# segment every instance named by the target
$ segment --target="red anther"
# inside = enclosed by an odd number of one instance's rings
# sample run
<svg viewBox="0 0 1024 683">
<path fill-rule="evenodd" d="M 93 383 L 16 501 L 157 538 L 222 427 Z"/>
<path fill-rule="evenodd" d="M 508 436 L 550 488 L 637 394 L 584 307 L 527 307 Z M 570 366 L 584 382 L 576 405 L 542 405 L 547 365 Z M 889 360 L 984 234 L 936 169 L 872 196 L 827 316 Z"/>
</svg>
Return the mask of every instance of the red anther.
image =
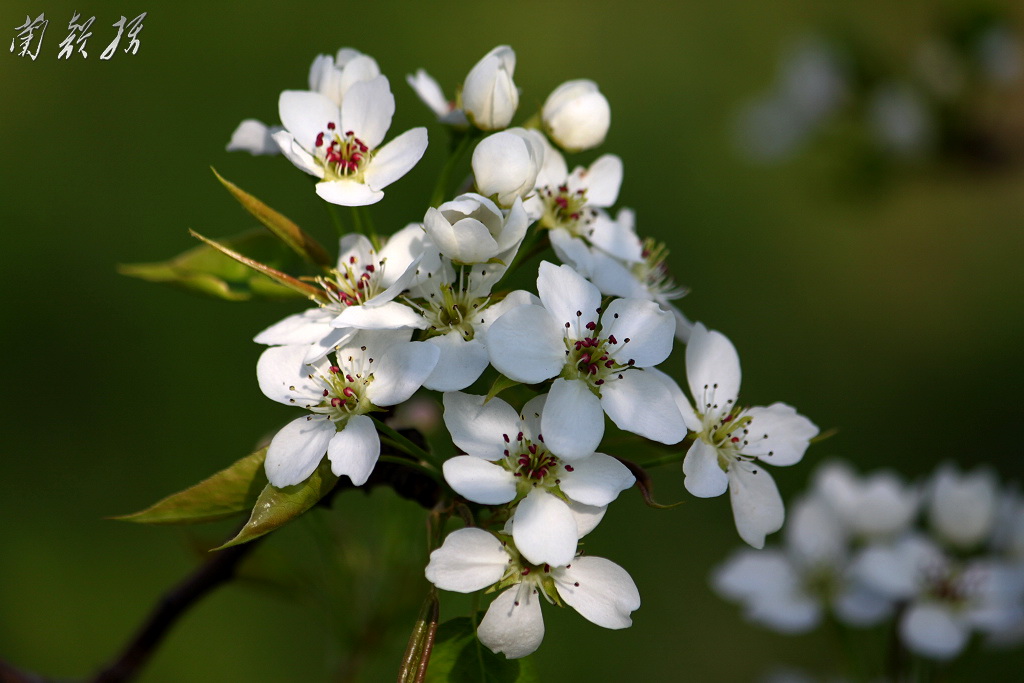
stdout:
<svg viewBox="0 0 1024 683">
<path fill-rule="evenodd" d="M 604 384 L 604 380 L 603 379 L 599 379 L 594 382 L 595 385 L 600 385 Z"/>
<path fill-rule="evenodd" d="M 521 575 L 528 575 L 530 572 L 531 571 L 529 567 L 524 567 L 521 572 Z"/>
<path fill-rule="evenodd" d="M 524 436 L 523 432 L 519 432 L 517 436 L 517 441 L 522 441 Z"/>
<path fill-rule="evenodd" d="M 635 360 L 630 358 L 627 364 L 627 365 L 632 366 L 635 364 Z"/>
<path fill-rule="evenodd" d="M 507 443 L 511 442 L 510 441 L 509 437 L 507 434 L 503 434 L 504 441 Z"/>
<path fill-rule="evenodd" d="M 572 220 L 577 220 L 580 218 L 580 214 L 577 212 L 573 212 L 575 213 L 570 214 L 570 218 L 574 219 Z"/>
<path fill-rule="evenodd" d="M 576 341 L 574 345 L 576 350 L 580 350 L 584 342 L 580 341 Z M 565 324 L 568 326 L 568 323 Z"/>
<path fill-rule="evenodd" d="M 324 389 L 322 394 L 325 398 L 326 397 L 329 395 L 329 391 L 326 389 Z"/>
<path fill-rule="evenodd" d="M 574 470 L 574 468 L 570 465 L 565 465 L 565 470 L 568 472 L 573 472 Z"/>
<path fill-rule="evenodd" d="M 356 395 L 353 389 L 349 387 L 345 387 L 342 392 L 345 397 L 351 398 Z"/>
<path fill-rule="evenodd" d="M 585 189 L 581 188 L 582 189 L 578 189 L 576 192 L 577 195 L 582 197 L 585 193 Z"/>
<path fill-rule="evenodd" d="M 614 344 L 618 344 L 618 342 L 614 336 L 615 335 L 610 335 L 608 338 L 609 343 Z"/>
<path fill-rule="evenodd" d="M 329 371 L 334 374 L 337 374 L 341 372 L 341 369 L 337 366 L 334 365 L 330 366 Z"/>
<path fill-rule="evenodd" d="M 538 434 L 537 436 L 539 441 L 543 443 L 544 441 L 542 434 Z"/>
<path fill-rule="evenodd" d="M 567 193 L 568 189 L 567 185 L 563 185 L 565 184 L 559 186 L 558 190 L 563 193 Z"/>
<path fill-rule="evenodd" d="M 341 406 L 344 402 L 341 398 L 337 397 L 333 397 L 331 400 L 331 406 L 336 408 L 337 407 Z"/>
<path fill-rule="evenodd" d="M 597 374 L 598 370 L 597 366 L 595 365 L 590 365 L 588 369 L 588 373 L 592 375 L 593 375 Z"/>
<path fill-rule="evenodd" d="M 607 360 L 604 364 L 605 367 L 610 369 L 614 366 L 614 362 L 611 360 Z"/>
<path fill-rule="evenodd" d="M 591 362 L 591 357 L 589 353 L 583 353 L 580 358 L 580 362 L 587 363 Z"/>
<path fill-rule="evenodd" d="M 741 440 L 737 437 L 732 437 L 730 442 L 737 443 Z"/>
<path fill-rule="evenodd" d="M 733 418 L 733 416 L 732 415 L 728 415 L 721 421 L 724 423 L 731 421 Z"/>
<path fill-rule="evenodd" d="M 531 444 L 528 448 L 529 452 L 533 455 L 536 455 L 537 451 L 537 447 L 535 444 Z"/>
<path fill-rule="evenodd" d="M 353 255 L 354 256 L 350 256 L 349 261 L 350 264 L 355 264 L 357 260 L 355 256 Z"/>
<path fill-rule="evenodd" d="M 333 122 L 328 122 L 326 127 L 330 130 L 335 130 L 337 125 Z"/>
<path fill-rule="evenodd" d="M 317 147 L 321 147 L 323 145 L 323 141 L 324 133 L 320 131 L 317 136 L 315 143 L 316 148 Z"/>
<path fill-rule="evenodd" d="M 347 131 L 345 134 L 346 137 L 354 137 L 354 132 L 350 130 L 351 131 Z"/>
<path fill-rule="evenodd" d="M 349 382 L 353 382 L 355 381 L 354 377 L 350 374 L 346 374 L 346 378 Z"/>
<path fill-rule="evenodd" d="M 529 459 L 528 457 L 524 455 L 518 461 L 519 464 L 525 466 L 529 465 Z"/>
<path fill-rule="evenodd" d="M 510 454 L 509 450 L 505 449 L 503 453 L 505 456 L 509 456 Z"/>
<path fill-rule="evenodd" d="M 364 282 L 361 278 L 356 284 L 357 289 L 361 290 L 364 289 Z"/>
<path fill-rule="evenodd" d="M 596 323 L 592 321 L 587 323 L 585 327 L 590 330 L 592 331 L 596 329 Z"/>
<path fill-rule="evenodd" d="M 547 564 L 545 564 L 544 567 L 544 571 L 546 572 L 550 572 L 550 566 Z"/>
<path fill-rule="evenodd" d="M 372 264 L 370 264 L 366 266 L 365 270 L 369 272 L 370 273 L 374 273 L 375 271 L 375 266 Z"/>
<path fill-rule="evenodd" d="M 555 202 L 560 208 L 565 209 L 568 207 L 568 200 L 564 197 L 559 196 L 555 200 Z"/>
</svg>

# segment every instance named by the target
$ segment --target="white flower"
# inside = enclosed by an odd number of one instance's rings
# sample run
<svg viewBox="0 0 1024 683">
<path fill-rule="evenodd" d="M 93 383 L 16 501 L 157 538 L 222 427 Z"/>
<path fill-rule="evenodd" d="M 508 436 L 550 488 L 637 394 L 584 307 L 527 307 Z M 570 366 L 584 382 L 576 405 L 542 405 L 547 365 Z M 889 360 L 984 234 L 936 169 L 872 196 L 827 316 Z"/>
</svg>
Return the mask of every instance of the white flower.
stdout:
<svg viewBox="0 0 1024 683">
<path fill-rule="evenodd" d="M 814 488 L 839 516 L 845 527 L 858 536 L 874 539 L 895 537 L 907 529 L 916 516 L 922 496 L 916 487 L 903 483 L 894 472 L 882 470 L 860 478 L 846 463 L 834 462 L 820 467 L 815 475 Z"/>
<path fill-rule="evenodd" d="M 543 106 L 542 117 L 546 132 L 557 144 L 567 151 L 576 152 L 596 147 L 604 141 L 610 125 L 610 107 L 607 100 L 593 81 L 581 79 L 566 82 L 557 87 L 548 97 Z"/>
<path fill-rule="evenodd" d="M 374 327 L 389 329 L 421 326 L 421 320 L 412 310 L 392 300 L 409 285 L 424 248 L 424 236 L 420 226 L 413 224 L 394 234 L 378 253 L 365 236 L 350 233 L 341 239 L 337 266 L 330 275 L 317 279 L 328 301 L 319 307 L 289 316 L 259 333 L 254 340 L 258 343 L 272 345 L 304 345 L 308 348 L 305 362 L 312 362 L 324 356 L 333 348 L 347 341 L 359 328 Z"/>
<path fill-rule="evenodd" d="M 566 603 L 591 622 L 608 629 L 622 629 L 631 625 L 631 613 L 640 607 L 640 597 L 634 582 L 623 568 L 608 560 L 597 557 L 578 557 L 561 567 L 531 565 L 523 561 L 513 545 L 477 528 L 464 528 L 449 534 L 440 548 L 433 551 L 425 571 L 426 578 L 439 588 L 463 593 L 472 593 L 492 586 L 503 591 L 493 600 L 476 632 L 481 642 L 495 653 L 503 653 L 510 659 L 524 657 L 536 651 L 545 635 L 540 605 L 540 597 L 557 604 Z"/>
<path fill-rule="evenodd" d="M 265 461 L 265 470 L 270 483 L 278 487 L 300 483 L 311 475 L 326 452 L 335 475 L 348 475 L 355 485 L 362 485 L 370 475 L 379 455 L 380 443 L 373 421 L 366 414 L 376 407 L 397 405 L 409 398 L 433 369 L 438 353 L 436 347 L 420 342 L 408 342 L 412 331 L 400 332 L 363 332 L 337 351 L 335 364 L 325 358 L 311 364 L 304 363 L 305 346 L 273 346 L 262 353 L 257 366 L 259 385 L 265 395 L 278 402 L 303 408 L 312 414 L 295 419 L 279 431 L 271 441 Z"/>
<path fill-rule="evenodd" d="M 546 397 L 542 395 L 529 400 L 520 415 L 507 403 L 498 398 L 490 399 L 456 392 L 444 394 L 444 420 L 455 444 L 468 454 L 448 459 L 443 466 L 444 478 L 455 491 L 469 500 L 486 505 L 500 505 L 518 500 L 513 515 L 512 535 L 520 552 L 533 564 L 564 565 L 571 561 L 582 533 L 571 504 L 604 508 L 636 481 L 630 471 L 614 458 L 597 452 L 565 463 L 548 447 L 540 430 Z"/>
<path fill-rule="evenodd" d="M 465 128 L 468 124 L 464 111 L 457 107 L 456 103 L 446 98 L 439 84 L 424 69 L 418 69 L 415 74 L 406 76 L 407 83 L 413 88 L 417 95 L 435 114 L 440 122 L 458 128 Z"/>
<path fill-rule="evenodd" d="M 679 393 L 676 397 L 687 426 L 697 435 L 683 462 L 684 484 L 690 493 L 699 497 L 715 497 L 729 491 L 735 521 L 740 537 L 755 548 L 763 548 L 766 535 L 780 529 L 784 520 L 783 502 L 772 478 L 756 460 L 781 466 L 794 464 L 802 458 L 811 438 L 818 434 L 817 427 L 787 404 L 776 403 L 766 407 L 743 408 L 737 404 L 741 376 L 739 359 L 733 344 L 722 333 L 707 330 L 701 323 L 696 323 L 686 349 L 687 380 L 695 403 L 695 409 Z"/>
<path fill-rule="evenodd" d="M 310 91 L 318 92 L 328 97 L 340 107 L 345 93 L 355 82 L 371 80 L 381 73 L 375 60 L 350 48 L 342 48 L 334 58 L 329 55 L 318 55 L 311 64 L 308 81 Z M 280 126 L 269 126 L 255 119 L 246 119 L 236 128 L 227 147 L 227 151 L 247 151 L 254 155 L 268 155 L 281 153 L 281 149 L 275 140 L 274 135 L 284 129 Z"/>
<path fill-rule="evenodd" d="M 552 230 L 564 230 L 570 235 L 583 237 L 631 260 L 639 259 L 639 240 L 635 246 L 601 240 L 618 237 L 618 232 L 606 233 L 609 227 L 600 221 L 611 221 L 605 213 L 599 210 L 612 206 L 617 200 L 623 177 L 623 163 L 617 155 L 607 154 L 597 158 L 588 168 L 576 167 L 570 174 L 563 156 L 540 135 L 544 148 L 543 163 L 536 180 L 536 193 L 527 203 L 527 212 L 534 218 L 538 218 L 543 226 Z M 624 247 L 629 253 L 620 252 Z"/>
<path fill-rule="evenodd" d="M 464 264 L 485 263 L 496 258 L 508 264 L 526 234 L 529 222 L 521 201 L 517 198 L 506 215 L 500 208 L 487 198 L 473 193 L 466 193 L 435 208 L 428 208 L 424 218 L 424 229 L 443 255 L 454 262 Z"/>
<path fill-rule="evenodd" d="M 383 188 L 405 175 L 421 158 L 427 146 L 426 128 L 415 128 L 380 146 L 390 126 L 395 107 L 387 78 L 381 75 L 368 81 L 359 81 L 349 87 L 340 108 L 333 100 L 317 92 L 303 91 L 283 91 L 279 100 L 279 114 L 285 129 L 273 135 L 283 152 L 298 168 L 320 179 L 316 187 L 317 194 L 328 202 L 349 206 L 373 204 L 383 198 Z"/>
<path fill-rule="evenodd" d="M 476 127 L 486 131 L 505 129 L 512 119 L 518 106 L 519 93 L 512 79 L 516 61 L 514 50 L 507 46 L 498 46 L 485 55 L 470 71 L 464 82 L 462 90 L 462 104 L 469 121 Z"/>
<path fill-rule="evenodd" d="M 513 128 L 490 135 L 483 139 L 474 150 L 471 163 L 476 186 L 480 194 L 494 199 L 502 207 L 510 207 L 516 198 L 526 198 L 534 189 L 538 173 L 544 161 L 544 148 L 541 134 L 536 131 Z"/>
<path fill-rule="evenodd" d="M 412 327 L 425 330 L 425 341 L 438 347 L 440 356 L 434 371 L 424 384 L 426 388 L 441 391 L 452 391 L 464 389 L 477 380 L 490 363 L 486 345 L 486 332 L 495 319 L 515 307 L 536 302 L 536 296 L 522 290 L 513 291 L 502 297 L 491 297 L 490 289 L 506 270 L 503 264 L 477 265 L 471 268 L 454 268 L 450 261 L 443 261 L 438 268 L 420 277 L 420 284 L 413 287 L 404 302 L 421 317 Z"/>
<path fill-rule="evenodd" d="M 932 526 L 940 538 L 958 548 L 968 549 L 979 544 L 989 536 L 995 523 L 998 501 L 998 482 L 994 472 L 986 468 L 980 468 L 971 473 L 962 475 L 954 465 L 948 464 L 939 469 L 934 475 L 928 508 L 928 514 Z"/>
<path fill-rule="evenodd" d="M 754 550 L 747 548 L 736 551 L 712 576 L 712 584 L 721 595 L 744 604 L 747 619 L 784 633 L 806 632 L 820 623 L 824 606 L 829 606 L 842 621 L 859 627 L 876 623 L 891 612 L 892 601 L 856 581 L 847 568 L 847 540 L 842 524 L 826 502 L 814 495 L 795 502 L 786 531 L 785 549 Z"/>
<path fill-rule="evenodd" d="M 620 428 L 666 444 L 678 443 L 687 431 L 664 376 L 644 371 L 664 361 L 671 352 L 675 319 L 651 301 L 616 299 L 602 312 L 600 292 L 570 267 L 541 262 L 537 283 L 541 306 L 531 305 L 514 308 L 496 320 L 486 334 L 491 363 L 499 372 L 516 381 L 531 384 L 554 378 L 540 427 L 549 448 L 567 461 L 588 456 L 596 450 L 604 433 L 604 412 Z"/>
<path fill-rule="evenodd" d="M 1024 621 L 1024 574 L 1020 569 L 986 558 L 962 562 L 951 559 L 930 541 L 919 536 L 907 536 L 895 544 L 870 546 L 855 560 L 854 571 L 868 585 L 893 599 L 908 602 L 899 624 L 900 636 L 910 650 L 928 657 L 945 660 L 956 656 L 965 646 L 973 629 L 998 637 L 1000 633 L 1019 629 Z"/>
</svg>

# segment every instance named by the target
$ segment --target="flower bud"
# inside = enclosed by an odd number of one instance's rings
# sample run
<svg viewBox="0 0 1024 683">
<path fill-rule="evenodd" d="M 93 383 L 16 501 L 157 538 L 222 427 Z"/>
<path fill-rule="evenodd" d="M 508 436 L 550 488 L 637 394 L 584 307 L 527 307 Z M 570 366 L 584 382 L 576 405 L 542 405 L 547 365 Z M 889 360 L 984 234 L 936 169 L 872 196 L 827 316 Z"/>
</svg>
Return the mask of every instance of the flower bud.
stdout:
<svg viewBox="0 0 1024 683">
<path fill-rule="evenodd" d="M 561 147 L 567 151 L 576 152 L 596 147 L 604 141 L 610 124 L 610 109 L 607 99 L 602 95 L 593 81 L 583 79 L 564 82 L 551 93 L 543 105 L 542 116 L 544 127 L 549 136 Z"/>
<path fill-rule="evenodd" d="M 484 263 L 517 246 L 524 236 L 529 223 L 521 202 L 517 202 L 506 217 L 499 207 L 483 196 L 468 192 L 436 208 L 429 208 L 424 218 L 424 229 L 443 255 L 455 262 L 467 264 Z"/>
<path fill-rule="evenodd" d="M 483 195 L 496 200 L 499 205 L 505 208 L 509 208 L 517 197 L 523 198 L 534 189 L 538 172 L 543 163 L 544 149 L 540 133 L 519 128 L 512 128 L 489 136 L 479 143 L 473 153 L 472 167 L 477 189 Z"/>
<path fill-rule="evenodd" d="M 471 69 L 464 82 L 462 92 L 462 102 L 463 108 L 471 123 L 478 128 L 489 131 L 506 128 L 512 120 L 518 105 L 519 97 L 518 91 L 512 79 L 515 66 L 515 53 L 509 46 L 500 46 L 493 49 Z"/>
</svg>

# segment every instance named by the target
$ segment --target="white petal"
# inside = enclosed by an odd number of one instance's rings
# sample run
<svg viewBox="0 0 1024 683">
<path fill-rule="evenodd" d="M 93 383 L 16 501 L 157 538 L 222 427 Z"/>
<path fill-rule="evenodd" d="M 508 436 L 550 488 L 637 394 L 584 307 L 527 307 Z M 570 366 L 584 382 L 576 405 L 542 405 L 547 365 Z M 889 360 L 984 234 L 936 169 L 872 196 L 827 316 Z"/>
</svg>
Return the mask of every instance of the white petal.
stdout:
<svg viewBox="0 0 1024 683">
<path fill-rule="evenodd" d="M 474 320 L 474 326 L 477 334 L 485 336 L 487 331 L 496 319 L 508 311 L 523 305 L 531 305 L 540 306 L 540 301 L 536 296 L 524 290 L 516 290 L 511 292 L 501 300 L 488 306 L 480 313 L 480 317 Z M 482 291 L 480 295 L 485 297 L 489 290 Z"/>
<path fill-rule="evenodd" d="M 781 633 L 790 634 L 804 633 L 816 627 L 821 622 L 822 608 L 816 599 L 800 589 L 768 598 L 759 596 L 751 601 L 746 611 L 747 618 L 765 625 Z"/>
<path fill-rule="evenodd" d="M 684 486 L 692 495 L 703 498 L 716 497 L 725 493 L 729 485 L 729 477 L 719 464 L 717 449 L 698 438 L 691 446 L 683 462 Z"/>
<path fill-rule="evenodd" d="M 572 471 L 565 470 L 560 476 L 560 487 L 563 493 L 571 499 L 592 506 L 607 506 L 623 491 L 631 487 L 635 482 L 635 478 L 626 466 L 611 456 L 599 453 L 571 462 Z"/>
<path fill-rule="evenodd" d="M 610 379 L 601 388 L 601 406 L 619 428 L 665 444 L 675 444 L 683 439 L 687 432 L 686 424 L 669 390 L 661 379 L 650 374 L 645 370 L 622 371 L 620 379 Z"/>
<path fill-rule="evenodd" d="M 375 361 L 374 380 L 366 390 L 366 395 L 376 406 L 387 406 L 396 405 L 410 398 L 432 372 L 437 362 L 439 352 L 436 346 L 422 342 L 406 342 L 393 345 Z"/>
<path fill-rule="evenodd" d="M 423 317 L 406 305 L 393 301 L 372 306 L 368 305 L 350 306 L 344 309 L 331 323 L 334 327 L 346 327 L 369 330 L 384 330 L 404 328 L 426 328 L 427 324 Z"/>
<path fill-rule="evenodd" d="M 525 437 L 534 442 L 541 440 L 538 437 L 542 435 L 541 424 L 541 419 L 547 399 L 547 394 L 540 394 L 530 399 L 523 407 L 519 414 L 521 427 Z"/>
<path fill-rule="evenodd" d="M 499 372 L 516 381 L 533 384 L 558 375 L 565 363 L 566 349 L 560 325 L 544 307 L 529 305 L 512 309 L 497 319 L 487 331 L 485 340 L 491 363 Z"/>
<path fill-rule="evenodd" d="M 407 174 L 421 159 L 428 145 L 428 137 L 426 128 L 421 127 L 412 129 L 393 139 L 377 151 L 366 170 L 364 176 L 366 184 L 375 190 L 380 190 Z"/>
<path fill-rule="evenodd" d="M 386 76 L 380 75 L 370 80 L 354 83 L 345 94 L 341 107 L 340 133 L 343 135 L 350 131 L 372 150 L 376 149 L 383 140 L 390 126 L 395 109 L 395 101 Z"/>
<path fill-rule="evenodd" d="M 727 560 L 712 572 L 711 583 L 716 592 L 732 600 L 741 601 L 753 600 L 759 596 L 791 592 L 800 579 L 793 565 L 783 552 L 773 549 L 758 551 L 747 548 L 741 548 L 734 551 Z"/>
<path fill-rule="evenodd" d="M 348 419 L 344 428 L 333 437 L 328 446 L 328 456 L 332 464 L 332 472 L 338 476 L 347 475 L 355 486 L 363 485 L 370 475 L 378 459 L 380 452 L 380 442 L 373 420 L 365 415 L 357 415 Z"/>
<path fill-rule="evenodd" d="M 605 208 L 612 206 L 617 200 L 624 173 L 622 159 L 616 155 L 605 154 L 594 161 L 580 178 L 581 182 L 587 189 L 587 201 L 588 205 Z"/>
<path fill-rule="evenodd" d="M 979 543 L 989 534 L 996 519 L 996 509 L 998 481 L 993 471 L 986 468 L 979 468 L 969 473 L 962 474 L 953 466 L 947 464 L 936 471 L 928 512 L 931 524 L 944 539 L 961 548 L 969 548 Z"/>
<path fill-rule="evenodd" d="M 581 380 L 568 380 L 559 377 L 552 384 L 541 420 L 541 429 L 545 444 L 553 454 L 571 462 L 588 456 L 595 452 L 604 434 L 604 415 L 599 398 L 591 392 L 587 384 Z"/>
<path fill-rule="evenodd" d="M 478 528 L 469 527 L 454 531 L 448 535 L 442 545 L 430 554 L 430 560 L 425 570 L 427 580 L 444 590 L 466 593 L 474 592 L 488 587 L 501 579 L 510 561 L 510 557 L 500 541 L 492 534 Z"/>
<path fill-rule="evenodd" d="M 334 424 L 325 418 L 311 418 L 304 416 L 294 420 L 281 429 L 274 437 L 269 445 L 265 462 L 265 471 L 270 483 L 279 488 L 300 483 L 311 475 L 322 459 L 332 438 L 336 432 Z"/>
<path fill-rule="evenodd" d="M 320 387 L 307 378 L 313 369 L 304 363 L 307 348 L 302 345 L 270 347 L 261 354 L 257 364 L 257 377 L 261 391 L 269 398 L 280 403 L 302 407 L 319 403 L 321 399 Z"/>
<path fill-rule="evenodd" d="M 697 432 L 702 431 L 703 427 L 702 423 L 695 413 L 689 401 L 676 381 L 667 374 L 656 368 L 646 368 L 644 372 L 661 381 L 664 386 L 666 387 L 682 417 L 686 426 L 690 431 Z"/>
<path fill-rule="evenodd" d="M 285 130 L 278 130 L 270 135 L 284 156 L 298 168 L 317 178 L 324 178 L 324 169 L 317 164 L 313 156 L 299 145 L 291 133 Z"/>
<path fill-rule="evenodd" d="M 638 263 L 643 261 L 643 244 L 634 231 L 627 225 L 623 225 L 621 221 L 611 219 L 604 210 L 596 209 L 597 213 L 589 227 L 588 238 L 592 244 L 609 254 L 627 263 Z"/>
<path fill-rule="evenodd" d="M 537 281 L 538 295 L 559 326 L 564 327 L 565 323 L 569 322 L 576 338 L 590 336 L 584 327 L 588 322 L 597 322 L 600 316 L 597 310 L 601 304 L 601 296 L 599 290 L 570 267 L 566 265 L 558 266 L 543 260 L 540 265 Z"/>
<path fill-rule="evenodd" d="M 518 414 L 509 404 L 497 397 L 485 402 L 485 397 L 455 392 L 447 392 L 443 398 L 445 424 L 456 446 L 468 454 L 488 460 L 498 460 L 511 442 L 517 438 L 519 426 Z"/>
<path fill-rule="evenodd" d="M 277 345 L 310 344 L 321 339 L 332 331 L 330 321 L 335 315 L 331 312 L 322 308 L 313 308 L 287 317 L 262 331 L 253 339 L 258 344 Z"/>
<path fill-rule="evenodd" d="M 532 586 L 520 584 L 509 588 L 494 599 L 477 629 L 477 634 L 481 642 L 495 653 L 504 653 L 508 659 L 521 658 L 533 653 L 539 647 L 544 635 L 544 628 L 540 605 L 540 597 Z"/>
<path fill-rule="evenodd" d="M 253 155 L 271 155 L 280 153 L 280 148 L 274 139 L 273 134 L 281 130 L 280 126 L 271 128 L 256 119 L 244 119 L 233 133 L 225 150 L 230 151 L 246 151 Z"/>
<path fill-rule="evenodd" d="M 739 392 L 741 375 L 738 354 L 730 340 L 717 331 L 709 331 L 700 323 L 696 323 L 686 348 L 686 373 L 691 392 L 698 412 L 706 414 L 710 411 L 726 411 L 734 404 Z"/>
<path fill-rule="evenodd" d="M 548 232 L 552 247 L 559 259 L 564 263 L 573 267 L 577 272 L 586 277 L 592 279 L 597 269 L 593 265 L 594 259 L 590 249 L 582 239 L 572 236 L 566 229 L 553 229 Z M 596 281 L 594 284 L 604 293 L 609 294 Z"/>
<path fill-rule="evenodd" d="M 576 522 L 578 537 L 582 538 L 594 530 L 603 518 L 607 510 L 607 506 L 590 506 L 570 500 L 568 505 Z"/>
<path fill-rule="evenodd" d="M 601 318 L 601 336 L 609 338 L 614 335 L 617 343 L 608 346 L 611 355 L 623 365 L 632 359 L 636 366 L 641 368 L 658 365 L 668 358 L 674 342 L 675 320 L 671 313 L 663 310 L 655 302 L 633 299 L 617 299 L 611 302 Z"/>
<path fill-rule="evenodd" d="M 966 624 L 961 620 L 955 617 L 949 608 L 938 604 L 914 604 L 904 614 L 899 626 L 901 637 L 909 649 L 919 654 L 942 660 L 949 659 L 960 653 L 966 644 L 969 634 Z"/>
<path fill-rule="evenodd" d="M 807 418 L 797 413 L 793 407 L 782 403 L 775 403 L 766 407 L 754 407 L 745 411 L 745 415 L 753 418 L 748 427 L 749 432 L 745 437 L 745 444 L 741 450 L 744 455 L 757 456 L 765 462 L 777 466 L 792 465 L 801 460 L 811 439 L 818 434 L 818 428 Z"/>
<path fill-rule="evenodd" d="M 500 465 L 469 455 L 452 457 L 443 463 L 444 478 L 454 491 L 470 501 L 486 505 L 499 505 L 509 502 L 515 498 L 517 481 L 513 474 Z"/>
<path fill-rule="evenodd" d="M 893 611 L 893 602 L 880 594 L 856 583 L 847 583 L 838 595 L 833 598 L 833 608 L 837 617 L 847 624 L 858 627 L 866 627 L 874 625 L 889 617 Z"/>
<path fill-rule="evenodd" d="M 514 514 L 513 538 L 519 551 L 530 563 L 537 565 L 546 563 L 555 566 L 563 566 L 571 562 L 576 552 L 578 532 L 574 516 L 564 501 L 542 489 L 533 489 L 518 505 Z"/>
<path fill-rule="evenodd" d="M 363 183 L 353 180 L 335 180 L 316 183 L 316 194 L 329 203 L 345 206 L 364 206 L 379 202 L 383 197 L 385 193 L 374 189 Z"/>
<path fill-rule="evenodd" d="M 568 567 L 553 570 L 552 575 L 560 598 L 594 624 L 611 629 L 621 629 L 631 625 L 631 613 L 640 607 L 641 602 L 638 590 L 630 575 L 620 566 L 604 558 L 586 556 L 575 558 Z"/>
<path fill-rule="evenodd" d="M 300 147 L 309 152 L 314 151 L 316 138 L 320 132 L 326 131 L 328 122 L 338 124 L 341 116 L 337 105 L 327 97 L 317 92 L 286 90 L 279 95 L 279 116 L 283 126 L 293 137 Z"/>
<path fill-rule="evenodd" d="M 438 391 L 454 391 L 464 389 L 477 380 L 489 364 L 487 349 L 479 339 L 465 341 L 459 331 L 453 331 L 445 335 L 431 338 L 425 342 L 436 346 L 439 350 L 439 359 L 432 373 L 423 384 L 425 388 Z"/>
<path fill-rule="evenodd" d="M 406 79 L 417 95 L 439 118 L 449 113 L 450 104 L 437 81 L 433 78 L 423 69 L 418 69 L 415 75 L 407 75 Z"/>
<path fill-rule="evenodd" d="M 329 353 L 350 341 L 357 331 L 353 328 L 332 328 L 332 331 L 309 346 L 304 361 L 309 364 L 313 363 L 323 358 Z"/>
<path fill-rule="evenodd" d="M 765 536 L 780 529 L 784 521 L 784 505 L 774 481 L 765 468 L 757 464 L 738 461 L 731 464 L 728 472 L 730 496 L 735 523 L 740 537 L 754 548 L 764 547 Z"/>
</svg>

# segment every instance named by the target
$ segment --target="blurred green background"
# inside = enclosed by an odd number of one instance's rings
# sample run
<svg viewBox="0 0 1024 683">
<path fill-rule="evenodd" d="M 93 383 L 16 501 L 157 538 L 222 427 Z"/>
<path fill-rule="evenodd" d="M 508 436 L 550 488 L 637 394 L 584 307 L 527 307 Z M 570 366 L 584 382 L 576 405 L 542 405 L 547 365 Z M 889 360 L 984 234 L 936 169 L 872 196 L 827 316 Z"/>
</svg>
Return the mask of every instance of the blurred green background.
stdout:
<svg viewBox="0 0 1024 683">
<path fill-rule="evenodd" d="M 0 476 L 0 659 L 54 677 L 84 677 L 112 656 L 164 589 L 189 570 L 230 527 L 148 528 L 103 519 L 138 509 L 227 465 L 292 416 L 256 388 L 254 334 L 300 305 L 223 303 L 117 275 L 116 264 L 164 259 L 194 245 L 186 229 L 224 237 L 255 225 L 211 175 L 209 165 L 330 243 L 329 218 L 305 176 L 284 160 L 223 151 L 234 126 L 248 116 L 275 123 L 278 91 L 303 87 L 312 57 L 350 45 L 377 58 L 399 101 L 392 134 L 433 121 L 403 80 L 423 66 L 451 93 L 479 57 L 498 43 L 515 47 L 523 119 L 564 79 L 594 78 L 612 104 L 613 124 L 603 151 L 621 154 L 627 171 L 619 203 L 637 209 L 639 231 L 669 241 L 675 277 L 694 291 L 681 304 L 686 313 L 731 336 L 743 360 L 745 402 L 787 401 L 838 436 L 812 448 L 803 464 L 774 473 L 785 495 L 803 489 L 815 464 L 832 455 L 851 459 L 861 471 L 883 466 L 921 477 L 943 460 L 994 464 L 1006 478 L 1021 476 L 1020 411 L 1024 232 L 1024 169 L 927 165 L 894 173 L 883 189 L 861 194 L 836 188 L 832 160 L 814 152 L 777 167 L 750 166 L 735 155 L 730 134 L 738 106 L 771 83 L 780 51 L 805 32 L 824 25 L 849 28 L 889 55 L 909 57 L 915 39 L 932 32 L 941 13 L 969 5 L 931 2 L 648 2 L 399 3 L 207 2 L 4 2 L 0 20 L 11 38 L 27 13 L 51 20 L 36 62 L 0 50 L 0 225 L 3 229 L 0 312 L 6 384 Z M 381 493 L 352 494 L 284 529 L 256 552 L 242 580 L 215 593 L 180 622 L 143 676 L 144 681 L 390 680 L 425 585 L 422 512 Z M 744 623 L 737 608 L 711 595 L 706 578 L 711 567 L 739 545 L 726 499 L 689 499 L 676 466 L 655 473 L 659 499 L 687 503 L 670 511 L 649 510 L 629 491 L 587 542 L 587 552 L 620 562 L 633 576 L 645 601 L 629 631 L 608 633 L 567 610 L 545 609 L 547 636 L 537 658 L 544 680 L 751 680 L 775 664 L 832 671 L 838 652 L 825 635 L 789 639 Z M 379 225 L 395 229 L 420 218 L 443 153 L 444 132 L 431 122 L 428 156 L 373 209 Z M 139 53 L 98 60 L 120 14 L 132 17 L 147 11 Z M 55 58 L 73 10 L 97 17 L 86 58 Z M 1022 668 L 1020 653 L 995 653 L 982 657 L 975 679 L 994 679 Z M 444 596 L 444 616 L 457 616 L 467 603 Z M 664 368 L 682 379 L 681 353 Z M 409 548 L 417 560 L 391 567 Z"/>
</svg>

